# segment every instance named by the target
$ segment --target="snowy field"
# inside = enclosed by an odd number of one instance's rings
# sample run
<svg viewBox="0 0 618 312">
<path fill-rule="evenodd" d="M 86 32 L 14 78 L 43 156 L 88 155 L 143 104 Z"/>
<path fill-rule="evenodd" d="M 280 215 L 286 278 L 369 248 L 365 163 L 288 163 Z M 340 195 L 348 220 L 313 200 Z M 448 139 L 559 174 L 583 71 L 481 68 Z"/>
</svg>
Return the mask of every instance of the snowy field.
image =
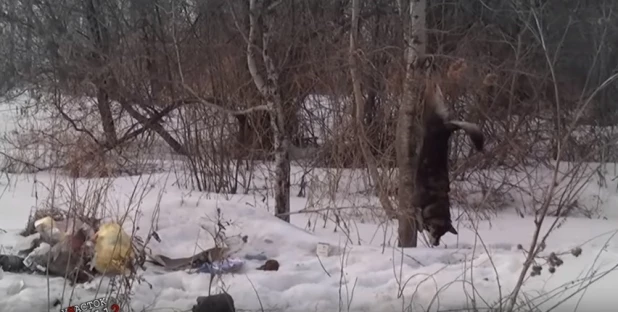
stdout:
<svg viewBox="0 0 618 312">
<path fill-rule="evenodd" d="M 235 299 L 237 309 L 252 311 L 395 311 L 452 311 L 493 304 L 514 287 L 525 256 L 516 246 L 529 244 L 534 226 L 532 218 L 522 218 L 505 213 L 488 223 L 480 222 L 477 236 L 474 231 L 460 227 L 459 237 L 448 235 L 443 240 L 449 248 L 419 248 L 405 251 L 392 247 L 380 247 L 385 240 L 394 243 L 393 228 L 371 224 L 355 224 L 345 236 L 341 230 L 334 232 L 335 223 L 319 224 L 313 232 L 305 230 L 309 216 L 301 214 L 292 214 L 292 226 L 272 217 L 262 199 L 254 196 L 226 196 L 184 191 L 170 185 L 171 176 L 164 174 L 147 177 L 118 178 L 114 182 L 106 205 L 111 214 L 117 213 L 123 207 L 131 207 L 130 216 L 137 216 L 140 229 L 136 234 L 144 236 L 155 219 L 162 243 L 150 243 L 153 252 L 177 256 L 190 256 L 197 246 L 206 249 L 213 246 L 209 231 L 214 231 L 217 207 L 221 210 L 223 219 L 230 221 L 225 235 L 248 235 L 248 241 L 238 255 L 262 253 L 281 262 L 280 271 L 268 272 L 255 270 L 263 261 L 247 261 L 241 272 L 224 276 L 218 287 L 224 287 Z M 618 240 L 614 238 L 618 225 L 615 219 L 603 220 L 569 218 L 548 240 L 547 251 L 566 252 L 579 245 L 584 251 L 578 258 L 569 255 L 563 256 L 564 264 L 552 275 L 545 271 L 539 276 L 529 278 L 524 284 L 524 292 L 532 304 L 549 307 L 579 291 L 555 311 L 613 311 L 618 302 L 615 290 L 618 285 L 618 273 L 612 272 L 591 285 L 587 285 L 618 264 Z M 181 311 L 190 309 L 197 296 L 204 295 L 209 283 L 209 275 L 178 272 L 160 274 L 146 270 L 143 275 L 152 288 L 145 283 L 135 286 L 131 305 L 135 311 Z M 0 243 L 5 250 L 20 243 L 16 233 L 24 227 L 30 208 L 40 204 L 49 193 L 42 184 L 51 185 L 54 177 L 44 174 L 33 176 L 11 177 L 11 185 L 3 181 L 4 194 L 0 200 L 0 228 L 8 232 L 0 235 Z M 0 279 L 0 311 L 47 311 L 47 294 L 53 299 L 61 296 L 65 284 L 62 278 L 46 279 L 40 276 L 11 274 L 5 272 Z M 95 297 L 98 284 L 107 284 L 98 277 L 94 282 L 76 287 L 71 302 L 79 302 Z M 326 258 L 318 258 L 315 251 L 317 242 L 326 242 L 332 246 L 332 253 Z M 140 203 L 130 203 L 132 191 L 144 189 L 144 184 L 149 186 Z M 292 202 L 295 211 L 305 207 L 306 199 L 293 197 Z M 93 181 L 80 180 L 81 190 Z M 603 207 L 615 210 L 614 202 L 607 202 Z M 132 224 L 127 221 L 125 228 L 131 232 Z M 66 300 L 72 291 L 66 290 Z"/>
<path fill-rule="evenodd" d="M 27 242 L 17 233 L 25 227 L 31 209 L 45 207 L 50 201 L 51 188 L 56 191 L 55 206 L 67 209 L 71 191 L 77 200 L 99 188 L 104 198 L 100 206 L 108 216 L 117 217 L 129 211 L 124 227 L 130 234 L 137 225 L 136 235 L 143 237 L 154 227 L 162 241 L 148 244 L 153 252 L 174 257 L 185 257 L 214 246 L 212 235 L 217 229 L 217 211 L 221 211 L 226 237 L 248 236 L 247 243 L 240 245 L 234 257 L 262 254 L 281 263 L 278 271 L 255 270 L 265 261 L 247 260 L 240 272 L 223 275 L 213 288 L 214 292 L 228 291 L 233 297 L 238 311 L 488 311 L 488 306 L 499 311 L 500 303 L 516 286 L 526 255 L 518 246 L 529 247 L 535 227 L 533 216 L 521 216 L 515 211 L 524 211 L 524 207 L 507 207 L 490 220 L 476 221 L 474 228 L 468 223 L 456 222 L 459 236 L 447 234 L 438 248 L 421 247 L 402 251 L 396 247 L 396 223 L 380 223 L 367 214 L 359 213 L 335 222 L 335 217 L 323 218 L 323 214 L 299 212 L 304 209 L 313 210 L 338 209 L 344 206 L 354 206 L 357 211 L 376 209 L 377 199 L 366 195 L 354 195 L 362 179 L 349 173 L 342 175 L 340 184 L 348 186 L 345 200 L 315 200 L 331 196 L 324 188 L 310 186 L 309 197 L 296 197 L 298 186 L 293 187 L 291 225 L 273 217 L 273 196 L 262 194 L 264 185 L 256 185 L 257 191 L 246 195 L 217 195 L 185 190 L 174 185 L 176 177 L 172 172 L 113 179 L 71 179 L 46 173 L 32 175 L 0 175 L 0 253 L 9 254 Z M 618 187 L 613 169 L 608 169 L 608 183 L 602 186 L 593 179 L 582 192 L 578 204 L 597 207 L 599 218 L 569 217 L 549 236 L 543 256 L 555 251 L 564 262 L 552 275 L 545 264 L 540 276 L 525 278 L 517 311 L 614 311 L 618 304 L 618 238 Z M 0 311 L 48 311 L 48 301 L 63 298 L 63 306 L 92 299 L 107 291 L 108 278 L 100 278 L 71 290 L 62 278 L 0 272 Z M 134 311 L 190 311 L 196 297 L 208 294 L 209 274 L 178 272 L 163 272 L 149 265 L 141 274 L 146 282 L 133 285 L 130 305 Z M 326 257 L 317 257 L 315 248 L 319 242 L 331 244 L 331 253 Z M 2 118 L 5 133 L 14 130 L 8 118 Z M 583 250 L 576 258 L 569 252 L 578 246 Z M 299 168 L 294 168 L 297 183 Z M 546 225 L 555 220 L 547 217 Z M 316 168 L 314 175 L 323 174 Z M 109 190 L 101 190 L 109 183 Z M 524 204 L 516 200 L 514 205 Z"/>
</svg>

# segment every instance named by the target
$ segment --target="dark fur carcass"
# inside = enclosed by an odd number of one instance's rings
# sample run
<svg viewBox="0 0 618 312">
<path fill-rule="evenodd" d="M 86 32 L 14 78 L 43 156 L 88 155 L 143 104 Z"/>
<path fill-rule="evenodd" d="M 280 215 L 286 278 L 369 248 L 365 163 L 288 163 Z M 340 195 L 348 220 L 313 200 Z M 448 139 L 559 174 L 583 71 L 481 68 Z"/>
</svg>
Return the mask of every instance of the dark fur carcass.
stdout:
<svg viewBox="0 0 618 312">
<path fill-rule="evenodd" d="M 423 128 L 424 132 L 417 163 L 415 184 L 416 188 L 414 193 L 413 204 L 420 213 L 416 218 L 419 223 L 417 227 L 418 231 L 426 230 L 430 236 L 432 245 L 438 246 L 442 236 L 448 232 L 456 235 L 458 234 L 451 222 L 449 194 L 450 188 L 448 158 L 449 140 L 452 133 L 457 130 L 464 130 L 470 138 L 476 150 L 483 151 L 484 137 L 478 125 L 463 121 L 449 120 L 449 114 L 440 87 L 429 80 L 425 90 L 425 112 Z"/>
<path fill-rule="evenodd" d="M 37 232 L 39 237 L 31 241 L 31 246 L 27 249 L 20 251 L 21 256 L 25 256 L 24 262 L 30 270 L 42 272 L 54 276 L 65 277 L 72 282 L 81 283 L 91 280 L 93 271 L 89 269 L 87 263 L 92 259 L 93 253 L 92 247 L 86 243 L 93 235 L 100 221 L 96 219 L 86 219 L 74 216 L 72 217 L 65 214 L 53 214 L 39 211 L 31 217 L 26 229 L 23 234 L 27 236 Z"/>
<path fill-rule="evenodd" d="M 27 257 L 25 261 L 32 269 L 40 271 L 44 273 L 47 272 L 51 276 L 63 277 L 67 279 L 72 283 L 83 283 L 91 280 L 94 272 L 88 268 L 87 264 L 92 258 L 92 252 L 90 247 L 86 245 L 87 235 L 84 229 L 79 229 L 73 233 L 64 235 L 54 246 L 44 243 L 48 246 L 45 249 L 43 244 L 36 249 Z"/>
</svg>

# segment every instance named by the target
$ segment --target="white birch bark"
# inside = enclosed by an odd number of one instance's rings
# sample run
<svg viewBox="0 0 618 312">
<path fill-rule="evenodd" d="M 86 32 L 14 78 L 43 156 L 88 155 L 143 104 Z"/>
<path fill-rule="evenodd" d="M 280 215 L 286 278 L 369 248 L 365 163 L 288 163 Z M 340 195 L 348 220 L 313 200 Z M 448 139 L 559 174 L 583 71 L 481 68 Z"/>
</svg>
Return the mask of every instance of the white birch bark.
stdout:
<svg viewBox="0 0 618 312">
<path fill-rule="evenodd" d="M 401 11 L 403 15 L 409 13 L 408 23 L 404 24 L 404 33 L 406 74 L 404 82 L 403 97 L 401 102 L 397 127 L 397 161 L 399 169 L 399 180 L 398 195 L 399 219 L 398 234 L 400 247 L 417 247 L 417 232 L 415 220 L 416 214 L 416 208 L 411 204 L 415 185 L 414 181 L 416 145 L 416 117 L 421 110 L 422 98 L 418 95 L 423 86 L 415 77 L 417 66 L 421 62 L 426 50 L 426 0 L 409 0 L 408 12 Z"/>
<path fill-rule="evenodd" d="M 290 149 L 290 139 L 285 130 L 285 117 L 283 103 L 279 90 L 278 78 L 278 72 L 270 53 L 271 26 L 274 21 L 267 16 L 263 16 L 264 24 L 260 23 L 259 17 L 264 11 L 261 3 L 257 0 L 250 0 L 249 32 L 247 50 L 247 64 L 255 85 L 266 100 L 269 109 L 271 126 L 273 127 L 275 158 L 275 212 L 277 217 L 287 222 L 290 222 L 290 157 L 289 153 Z M 258 71 L 256 60 L 256 35 L 259 30 L 262 34 L 262 45 L 261 54 L 266 70 L 266 80 Z"/>
</svg>

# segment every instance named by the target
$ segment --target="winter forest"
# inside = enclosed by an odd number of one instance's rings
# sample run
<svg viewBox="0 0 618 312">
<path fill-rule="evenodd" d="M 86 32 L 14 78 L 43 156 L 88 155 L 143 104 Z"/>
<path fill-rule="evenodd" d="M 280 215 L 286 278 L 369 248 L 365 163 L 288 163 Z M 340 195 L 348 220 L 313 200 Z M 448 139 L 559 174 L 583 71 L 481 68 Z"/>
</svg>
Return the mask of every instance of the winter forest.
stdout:
<svg viewBox="0 0 618 312">
<path fill-rule="evenodd" d="M 618 128 L 618 1 L 552 0 L 0 0 L 0 153 L 0 311 L 58 311 L 103 298 L 115 298 L 119 311 L 539 311 L 612 310 L 618 303 L 611 291 L 618 283 Z M 456 131 L 447 139 L 445 188 L 453 229 L 434 244 L 419 212 L 420 173 L 430 172 L 429 183 L 439 175 L 420 156 L 434 141 L 424 139 L 431 129 L 425 119 L 435 99 L 443 101 L 450 119 L 477 125 L 484 137 L 484 148 L 478 152 L 465 131 Z"/>
</svg>

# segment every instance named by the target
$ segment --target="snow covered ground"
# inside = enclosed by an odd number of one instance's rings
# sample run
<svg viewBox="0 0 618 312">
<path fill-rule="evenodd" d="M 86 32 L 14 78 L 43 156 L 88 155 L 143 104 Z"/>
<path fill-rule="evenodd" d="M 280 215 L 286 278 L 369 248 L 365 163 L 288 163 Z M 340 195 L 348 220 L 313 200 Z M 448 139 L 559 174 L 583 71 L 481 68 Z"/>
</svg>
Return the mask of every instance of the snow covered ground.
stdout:
<svg viewBox="0 0 618 312">
<path fill-rule="evenodd" d="M 347 193 L 334 201 L 329 198 L 332 194 L 332 185 L 313 185 L 308 197 L 291 197 L 292 211 L 320 209 L 320 213 L 293 213 L 289 225 L 272 216 L 273 197 L 261 195 L 263 184 L 247 195 L 217 195 L 184 190 L 174 185 L 175 174 L 164 173 L 111 180 L 81 179 L 75 181 L 47 173 L 32 175 L 0 175 L 0 253 L 13 253 L 15 247 L 26 243 L 17 233 L 24 228 L 31 209 L 49 204 L 50 189 L 54 189 L 56 207 L 68 208 L 66 199 L 74 195 L 77 201 L 99 192 L 104 198 L 101 207 L 109 216 L 116 217 L 128 211 L 125 229 L 130 233 L 135 224 L 140 227 L 135 234 L 144 237 L 153 225 L 162 240 L 149 245 L 153 252 L 175 257 L 189 256 L 200 250 L 213 247 L 212 233 L 216 231 L 217 210 L 226 222 L 225 234 L 229 237 L 247 234 L 248 240 L 235 255 L 240 258 L 261 253 L 281 263 L 278 271 L 255 270 L 263 261 L 247 260 L 241 272 L 223 275 L 213 291 L 225 290 L 234 297 L 238 311 L 443 311 L 482 310 L 488 306 L 499 308 L 498 300 L 507 296 L 516 284 L 525 259 L 525 251 L 517 249 L 519 244 L 527 249 L 534 231 L 534 217 L 521 217 L 517 212 L 524 211 L 525 195 L 514 194 L 514 203 L 489 221 L 478 221 L 474 230 L 464 223 L 457 223 L 458 236 L 447 234 L 439 248 L 420 247 L 403 251 L 395 247 L 397 229 L 394 223 L 380 223 L 369 213 L 377 204 L 376 198 L 359 194 L 363 178 L 345 171 L 338 183 Z M 570 217 L 550 235 L 544 255 L 556 251 L 565 262 L 551 275 L 544 265 L 541 276 L 527 277 L 523 285 L 518 311 L 547 310 L 555 306 L 554 311 L 614 311 L 617 306 L 618 267 L 618 182 L 612 180 L 615 170 L 608 168 L 608 183 L 602 186 L 593 179 L 583 191 L 578 204 L 598 208 L 599 219 Z M 107 277 L 99 279 L 71 290 L 62 278 L 0 272 L 0 311 L 48 311 L 48 301 L 64 297 L 63 307 L 98 297 L 108 289 Z M 150 265 L 142 274 L 147 283 L 135 284 L 132 290 L 131 305 L 134 311 L 188 311 L 197 297 L 207 295 L 210 275 L 183 272 L 163 273 Z M 12 114 L 18 111 L 12 106 L 0 112 L 5 134 L 15 135 Z M 327 207 L 344 212 L 343 206 L 357 207 L 336 222 L 333 212 L 327 220 L 323 217 Z M 325 258 L 316 256 L 316 245 L 320 242 L 331 244 L 331 254 Z M 584 250 L 578 258 L 568 253 L 576 246 Z M 316 169 L 313 174 L 325 176 L 324 172 Z M 44 117 L 37 121 L 46 125 Z M 296 186 L 291 194 L 299 193 Z"/>
<path fill-rule="evenodd" d="M 460 236 L 446 235 L 443 240 L 449 248 L 418 248 L 404 251 L 393 247 L 396 229 L 367 222 L 348 226 L 350 234 L 345 234 L 331 221 L 319 221 L 312 231 L 305 230 L 310 216 L 302 214 L 292 214 L 292 225 L 281 222 L 268 212 L 268 202 L 257 196 L 203 194 L 179 189 L 171 185 L 173 179 L 167 174 L 158 174 L 147 177 L 127 177 L 114 180 L 105 205 L 112 215 L 130 207 L 130 219 L 136 219 L 140 229 L 136 234 L 144 236 L 155 219 L 162 243 L 150 243 L 153 252 L 176 256 L 188 256 L 194 253 L 196 244 L 205 249 L 213 246 L 209 231 L 214 232 L 216 212 L 219 208 L 223 218 L 231 223 L 226 229 L 226 235 L 248 235 L 248 241 L 237 255 L 263 253 L 281 263 L 279 271 L 268 272 L 255 270 L 264 261 L 247 261 L 241 273 L 224 275 L 221 285 L 234 297 L 237 309 L 247 311 L 435 311 L 472 309 L 474 303 L 480 307 L 494 305 L 497 300 L 512 290 L 523 264 L 524 253 L 515 246 L 529 244 L 534 228 L 533 219 L 505 213 L 492 220 L 478 224 L 478 236 L 470 229 L 460 228 Z M 522 287 L 529 304 L 540 305 L 542 311 L 580 290 L 555 311 L 613 311 L 618 304 L 615 290 L 618 285 L 618 273 L 612 271 L 592 285 L 586 285 L 618 264 L 618 239 L 614 238 L 618 227 L 616 219 L 602 220 L 570 218 L 548 239 L 547 252 L 567 252 L 562 258 L 565 263 L 550 275 L 545 267 L 540 276 L 528 278 Z M 210 275 L 179 272 L 159 274 L 152 269 L 142 272 L 147 282 L 134 286 L 131 306 L 136 311 L 181 311 L 190 309 L 197 296 L 206 295 Z M 0 199 L 0 228 L 7 232 L 0 235 L 0 243 L 6 253 L 22 239 L 16 233 L 24 227 L 31 207 L 42 205 L 49 192 L 43 185 L 52 185 L 53 175 L 38 174 L 2 180 L 3 195 Z M 65 286 L 62 279 L 3 272 L 0 278 L 0 311 L 47 311 L 47 293 L 52 300 L 60 297 Z M 79 302 L 95 298 L 98 284 L 107 285 L 98 278 L 95 282 L 76 287 L 71 302 Z M 331 255 L 322 259 L 316 256 L 316 245 L 319 241 L 332 245 Z M 292 197 L 292 203 L 295 211 L 305 208 L 307 199 Z M 569 254 L 568 250 L 580 245 L 584 252 L 577 258 Z M 84 190 L 92 180 L 78 180 L 78 189 Z M 147 189 L 139 201 L 132 192 Z M 616 209 L 613 201 L 602 205 L 608 209 Z M 57 186 L 68 185 L 71 180 L 61 180 Z M 125 228 L 131 232 L 132 222 L 125 222 Z M 72 292 L 66 289 L 66 301 Z"/>
</svg>

